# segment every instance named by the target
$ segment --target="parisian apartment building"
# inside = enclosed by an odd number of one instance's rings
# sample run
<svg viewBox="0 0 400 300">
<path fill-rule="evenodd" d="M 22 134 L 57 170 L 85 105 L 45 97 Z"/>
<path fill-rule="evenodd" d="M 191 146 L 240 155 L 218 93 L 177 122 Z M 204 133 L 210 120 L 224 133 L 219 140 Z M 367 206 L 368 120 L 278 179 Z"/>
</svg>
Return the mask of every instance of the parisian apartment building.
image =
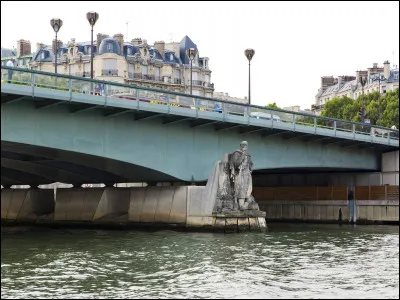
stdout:
<svg viewBox="0 0 400 300">
<path fill-rule="evenodd" d="M 353 99 L 357 99 L 362 94 L 363 90 L 360 80 L 362 78 L 366 78 L 366 83 L 364 87 L 364 94 L 368 94 L 375 91 L 379 91 L 382 95 L 388 91 L 393 91 L 399 87 L 399 70 L 397 66 L 390 66 L 390 62 L 387 60 L 383 62 L 383 66 L 378 66 L 378 63 L 373 63 L 372 67 L 367 68 L 367 70 L 357 70 L 355 76 L 346 75 L 337 77 L 329 76 L 321 77 L 321 85 L 315 98 L 315 105 L 312 106 L 312 110 L 315 114 L 320 115 L 325 104 L 331 99 L 346 96 Z"/>
<path fill-rule="evenodd" d="M 104 34 L 98 34 L 93 46 L 93 78 L 95 79 L 136 85 L 185 93 L 189 93 L 191 82 L 192 84 L 192 94 L 197 96 L 212 97 L 214 92 L 214 85 L 211 81 L 211 73 L 208 57 L 200 57 L 198 47 L 187 35 L 179 42 L 171 42 L 157 41 L 151 46 L 145 39 L 137 38 L 127 42 L 122 34 L 116 34 L 111 37 Z M 51 45 L 46 45 L 42 43 L 37 43 L 35 51 L 32 51 L 30 42 L 22 39 L 17 42 L 17 48 L 9 49 L 1 48 L 1 60 L 3 66 L 13 56 L 16 67 L 25 67 L 46 72 L 54 72 L 57 62 L 57 73 L 90 78 L 91 66 L 91 42 L 80 42 L 72 39 L 66 43 L 53 40 Z M 189 48 L 196 48 L 196 56 L 191 61 L 187 54 Z M 192 82 L 189 75 L 192 69 Z"/>
</svg>

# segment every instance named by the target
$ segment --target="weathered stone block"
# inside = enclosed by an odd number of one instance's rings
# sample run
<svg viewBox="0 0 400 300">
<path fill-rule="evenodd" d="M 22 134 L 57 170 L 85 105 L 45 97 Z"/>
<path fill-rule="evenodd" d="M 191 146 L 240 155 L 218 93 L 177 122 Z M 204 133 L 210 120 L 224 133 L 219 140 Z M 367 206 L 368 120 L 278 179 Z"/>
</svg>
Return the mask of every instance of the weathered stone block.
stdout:
<svg viewBox="0 0 400 300">
<path fill-rule="evenodd" d="M 226 232 L 237 232 L 238 230 L 238 218 L 234 217 L 232 218 L 226 218 L 225 231 Z"/>
<path fill-rule="evenodd" d="M 214 231 L 217 232 L 224 232 L 225 228 L 225 222 L 226 224 L 225 218 L 216 218 L 215 220 L 214 227 Z"/>
<path fill-rule="evenodd" d="M 238 218 L 238 230 L 239 232 L 248 231 L 250 230 L 250 227 L 248 218 Z"/>
</svg>

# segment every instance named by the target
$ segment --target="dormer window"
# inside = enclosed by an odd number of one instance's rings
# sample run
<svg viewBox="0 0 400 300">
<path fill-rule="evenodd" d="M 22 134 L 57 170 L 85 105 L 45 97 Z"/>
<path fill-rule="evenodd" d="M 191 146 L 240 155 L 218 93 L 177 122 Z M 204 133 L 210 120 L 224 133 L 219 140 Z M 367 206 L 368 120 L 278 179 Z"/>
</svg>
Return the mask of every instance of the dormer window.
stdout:
<svg viewBox="0 0 400 300">
<path fill-rule="evenodd" d="M 127 50 L 127 55 L 131 55 L 132 53 L 131 48 L 128 47 Z"/>
<path fill-rule="evenodd" d="M 170 53 L 170 61 L 173 61 L 173 55 L 174 54 Z"/>
<path fill-rule="evenodd" d="M 45 59 L 45 52 L 43 52 L 45 51 L 41 52 L 41 59 Z"/>
</svg>

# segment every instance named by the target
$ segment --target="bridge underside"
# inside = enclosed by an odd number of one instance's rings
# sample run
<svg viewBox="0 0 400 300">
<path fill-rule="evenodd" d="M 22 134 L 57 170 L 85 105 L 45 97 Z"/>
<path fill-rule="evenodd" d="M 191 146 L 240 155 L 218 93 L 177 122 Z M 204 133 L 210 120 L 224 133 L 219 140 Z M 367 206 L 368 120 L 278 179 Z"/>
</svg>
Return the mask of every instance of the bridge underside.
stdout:
<svg viewBox="0 0 400 300">
<path fill-rule="evenodd" d="M 103 183 L 107 185 L 124 182 L 178 182 L 180 180 L 169 175 L 154 170 L 131 164 L 96 156 L 29 145 L 2 141 L 1 144 L 1 183 L 3 186 L 20 185 L 28 185 L 35 186 L 57 182 L 69 183 L 78 186 L 85 183 Z M 271 174 L 300 174 L 348 172 L 353 172 L 358 171 L 353 169 L 339 168 L 281 168 L 277 169 L 265 169 L 255 170 L 253 176 L 261 176 Z"/>
<path fill-rule="evenodd" d="M 101 157 L 97 157 L 89 155 L 29 145 L 1 141 L 1 183 L 3 186 L 20 185 L 29 185 L 34 186 L 59 182 L 67 183 L 75 185 L 80 185 L 84 183 L 103 183 L 107 185 L 123 182 L 168 182 L 179 181 L 175 178 L 166 174 L 139 166 L 126 163 Z"/>
</svg>

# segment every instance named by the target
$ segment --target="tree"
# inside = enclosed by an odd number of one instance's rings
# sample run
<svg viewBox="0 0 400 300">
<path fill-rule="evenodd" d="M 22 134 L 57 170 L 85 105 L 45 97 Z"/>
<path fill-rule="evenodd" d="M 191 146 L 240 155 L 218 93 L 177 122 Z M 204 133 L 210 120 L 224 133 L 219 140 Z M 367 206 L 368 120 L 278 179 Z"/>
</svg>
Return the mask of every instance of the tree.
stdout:
<svg viewBox="0 0 400 300">
<path fill-rule="evenodd" d="M 380 111 L 380 125 L 386 127 L 390 127 L 394 125 L 399 129 L 399 87 L 394 91 L 390 91 L 384 94 L 380 94 L 376 91 L 364 95 L 364 107 L 366 110 L 366 118 L 371 120 L 372 124 L 378 125 L 379 113 Z M 354 100 L 346 96 L 339 98 L 334 98 L 325 104 L 324 109 L 321 115 L 326 117 L 340 119 L 355 122 L 361 122 L 361 117 L 358 112 L 363 103 L 362 98 L 362 94 L 356 99 Z"/>
<path fill-rule="evenodd" d="M 272 102 L 274 103 L 271 103 L 265 106 L 265 107 L 270 108 L 275 108 L 279 109 L 281 108 L 277 106 L 276 102 Z"/>
<path fill-rule="evenodd" d="M 354 100 L 346 96 L 343 97 L 339 98 L 334 98 L 326 103 L 324 107 L 324 109 L 321 115 L 326 117 L 340 119 L 345 119 L 344 116 L 345 116 L 344 112 L 346 111 L 346 114 L 354 110 L 346 107 L 350 107 L 354 104 Z"/>
</svg>

